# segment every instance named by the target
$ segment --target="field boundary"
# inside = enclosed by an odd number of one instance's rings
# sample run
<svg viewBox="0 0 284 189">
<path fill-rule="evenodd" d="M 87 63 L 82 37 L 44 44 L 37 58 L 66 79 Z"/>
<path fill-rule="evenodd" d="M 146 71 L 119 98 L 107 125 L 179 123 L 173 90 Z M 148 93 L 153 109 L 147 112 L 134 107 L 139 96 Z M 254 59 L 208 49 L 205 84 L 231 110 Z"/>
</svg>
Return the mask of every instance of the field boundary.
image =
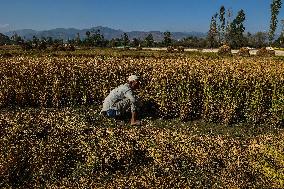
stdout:
<svg viewBox="0 0 284 189">
<path fill-rule="evenodd" d="M 218 48 L 206 49 L 189 48 L 185 48 L 184 51 L 189 52 L 195 52 L 212 53 L 217 53 L 219 49 Z M 165 47 L 160 48 L 154 47 L 155 48 L 150 48 L 146 47 L 148 48 L 141 48 L 144 50 L 152 50 L 161 51 L 165 51 L 168 49 Z M 275 55 L 278 56 L 284 56 L 284 51 L 280 50 L 275 50 Z M 256 52 L 259 50 L 257 49 L 252 49 L 249 51 L 251 55 L 256 55 Z M 230 51 L 234 54 L 236 54 L 240 51 L 238 50 L 232 50 Z"/>
</svg>

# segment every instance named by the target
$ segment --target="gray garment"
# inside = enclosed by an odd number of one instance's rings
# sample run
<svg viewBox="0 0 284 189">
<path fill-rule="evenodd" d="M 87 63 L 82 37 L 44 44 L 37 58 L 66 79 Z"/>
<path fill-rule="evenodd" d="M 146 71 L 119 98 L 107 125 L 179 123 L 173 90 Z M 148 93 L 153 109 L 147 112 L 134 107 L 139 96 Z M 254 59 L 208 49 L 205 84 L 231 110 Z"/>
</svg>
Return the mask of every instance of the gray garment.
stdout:
<svg viewBox="0 0 284 189">
<path fill-rule="evenodd" d="M 136 100 L 130 87 L 129 84 L 123 84 L 112 90 L 108 96 L 105 99 L 103 103 L 102 113 L 103 111 L 107 111 L 111 109 L 116 110 L 118 115 L 119 115 L 124 112 L 130 107 L 131 108 L 131 112 L 135 112 L 136 110 Z"/>
</svg>

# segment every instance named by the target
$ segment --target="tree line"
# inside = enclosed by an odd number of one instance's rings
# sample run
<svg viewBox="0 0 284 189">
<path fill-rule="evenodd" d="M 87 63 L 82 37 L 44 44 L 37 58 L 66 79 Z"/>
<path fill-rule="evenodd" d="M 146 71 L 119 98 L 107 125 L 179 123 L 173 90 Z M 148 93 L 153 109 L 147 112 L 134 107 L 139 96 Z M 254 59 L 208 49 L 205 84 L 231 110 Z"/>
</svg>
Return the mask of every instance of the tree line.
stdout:
<svg viewBox="0 0 284 189">
<path fill-rule="evenodd" d="M 275 40 L 275 32 L 277 28 L 278 20 L 277 18 L 282 4 L 282 0 L 273 0 L 270 6 L 271 10 L 271 16 L 269 32 L 262 32 L 260 31 L 253 34 L 249 32 L 245 33 L 245 26 L 246 15 L 243 9 L 239 10 L 235 18 L 233 18 L 232 9 L 225 10 L 227 9 L 223 6 L 220 7 L 219 12 L 217 12 L 212 16 L 207 37 L 204 38 L 191 36 L 178 40 L 173 39 L 171 32 L 167 31 L 163 33 L 163 41 L 155 41 L 153 36 L 150 32 L 144 39 L 136 38 L 130 39 L 126 32 L 119 38 L 114 38 L 110 40 L 105 39 L 104 35 L 98 30 L 87 31 L 82 38 L 78 32 L 76 38 L 65 41 L 61 39 L 54 39 L 50 37 L 43 37 L 39 38 L 35 36 L 30 40 L 25 40 L 20 36 L 15 33 L 11 38 L 10 38 L 0 33 L 0 45 L 11 44 L 21 45 L 25 50 L 34 49 L 44 50 L 50 46 L 53 50 L 65 50 L 63 49 L 71 50 L 75 49 L 75 46 L 80 47 L 156 47 L 181 46 L 191 48 L 217 48 L 224 44 L 228 45 L 233 48 L 247 47 L 258 48 L 267 46 L 284 47 L 284 20 L 281 20 L 282 24 L 282 31 L 280 36 Z"/>
<path fill-rule="evenodd" d="M 244 23 L 246 19 L 246 15 L 243 9 L 239 10 L 236 17 L 232 18 L 233 15 L 231 9 L 226 10 L 224 6 L 220 6 L 219 12 L 217 12 L 212 16 L 208 33 L 207 37 L 208 47 L 217 47 L 221 45 L 225 44 L 233 48 L 238 48 L 246 46 L 254 47 L 256 48 L 270 45 L 271 46 L 280 47 L 284 47 L 284 20 L 282 20 L 282 25 L 283 23 L 281 35 L 274 41 L 275 36 L 275 32 L 277 28 L 278 18 L 277 18 L 282 5 L 282 0 L 272 0 L 271 5 L 270 3 L 271 16 L 269 32 L 258 32 L 254 34 L 248 33 L 250 32 L 245 33 L 245 28 Z"/>
</svg>

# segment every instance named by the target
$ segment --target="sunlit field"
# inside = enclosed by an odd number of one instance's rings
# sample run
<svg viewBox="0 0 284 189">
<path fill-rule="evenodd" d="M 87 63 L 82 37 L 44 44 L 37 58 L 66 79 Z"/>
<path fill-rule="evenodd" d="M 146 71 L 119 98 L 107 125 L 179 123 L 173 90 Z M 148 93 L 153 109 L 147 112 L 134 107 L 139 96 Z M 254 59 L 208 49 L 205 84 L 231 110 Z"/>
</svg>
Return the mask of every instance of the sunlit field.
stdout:
<svg viewBox="0 0 284 189">
<path fill-rule="evenodd" d="M 0 136 L 0 188 L 145 188 L 284 188 L 284 131 L 284 65 L 282 57 L 260 57 L 256 56 L 242 57 L 237 55 L 221 56 L 214 53 L 201 53 L 197 52 L 171 53 L 146 50 L 142 51 L 128 50 L 99 49 L 87 50 L 82 49 L 74 52 L 24 52 L 18 49 L 0 50 Z M 141 87 L 137 94 L 140 100 L 140 116 L 143 126 L 117 126 L 114 120 L 105 118 L 99 113 L 104 99 L 111 89 L 126 82 L 127 76 L 135 74 L 141 77 Z"/>
</svg>

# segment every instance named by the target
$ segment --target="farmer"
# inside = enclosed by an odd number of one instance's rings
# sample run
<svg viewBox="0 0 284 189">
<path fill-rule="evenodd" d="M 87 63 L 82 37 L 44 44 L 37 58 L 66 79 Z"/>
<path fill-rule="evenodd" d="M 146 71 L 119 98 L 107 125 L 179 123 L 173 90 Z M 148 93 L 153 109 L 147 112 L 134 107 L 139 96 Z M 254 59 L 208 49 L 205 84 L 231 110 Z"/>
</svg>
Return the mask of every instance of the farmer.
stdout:
<svg viewBox="0 0 284 189">
<path fill-rule="evenodd" d="M 137 100 L 133 94 L 134 91 L 139 88 L 140 83 L 139 78 L 135 75 L 131 75 L 128 79 L 128 83 L 124 84 L 123 84 L 112 90 L 108 96 L 105 99 L 103 103 L 102 114 L 103 114 L 110 118 L 114 118 L 117 120 L 121 120 L 126 114 L 129 109 L 131 110 L 131 125 L 141 125 L 141 123 L 137 118 Z"/>
</svg>

